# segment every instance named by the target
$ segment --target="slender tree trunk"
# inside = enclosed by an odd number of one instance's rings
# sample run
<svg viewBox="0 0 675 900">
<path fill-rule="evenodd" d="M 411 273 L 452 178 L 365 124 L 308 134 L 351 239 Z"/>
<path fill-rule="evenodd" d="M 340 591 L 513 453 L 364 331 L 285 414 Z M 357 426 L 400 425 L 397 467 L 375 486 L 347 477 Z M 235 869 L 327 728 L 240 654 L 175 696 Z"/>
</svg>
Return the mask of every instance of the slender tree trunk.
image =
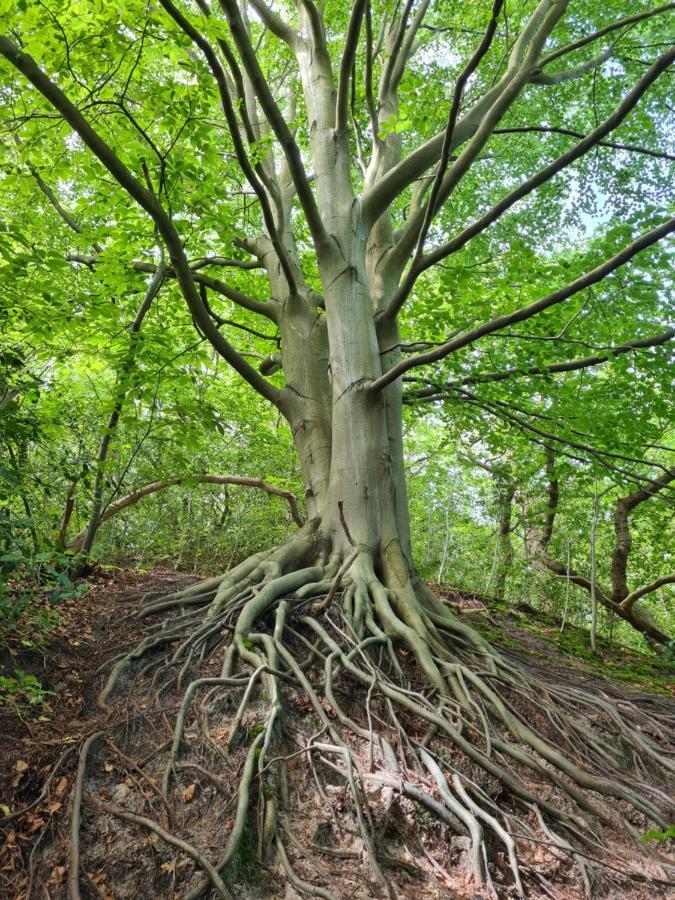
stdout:
<svg viewBox="0 0 675 900">
<path fill-rule="evenodd" d="M 503 476 L 497 476 L 496 490 L 497 508 L 497 534 L 496 538 L 498 555 L 496 568 L 495 595 L 498 599 L 503 600 L 505 595 L 506 585 L 513 561 L 513 550 L 511 537 L 512 529 L 512 514 L 513 500 L 517 486 L 513 480 Z"/>
<path fill-rule="evenodd" d="M 31 535 L 34 550 L 36 554 L 39 552 L 39 542 L 35 526 L 32 515 L 32 511 L 29 500 L 24 488 L 22 472 L 23 466 L 21 461 L 22 451 L 19 446 L 19 459 L 15 454 L 8 440 L 6 444 L 11 463 L 14 469 L 19 494 L 24 510 L 28 524 L 28 529 Z"/>
<path fill-rule="evenodd" d="M 93 546 L 101 520 L 106 464 L 110 447 L 118 425 L 120 416 L 130 388 L 128 381 L 133 368 L 137 350 L 137 337 L 143 322 L 163 282 L 166 270 L 164 264 L 160 262 L 149 284 L 140 307 L 129 329 L 129 346 L 116 383 L 113 407 L 106 424 L 96 457 L 92 504 L 86 532 L 73 568 L 76 574 L 82 571 Z"/>
<path fill-rule="evenodd" d="M 596 581 L 597 577 L 596 562 L 596 535 L 599 516 L 599 506 L 597 484 L 596 480 L 594 491 L 592 520 L 590 532 L 590 586 L 591 608 L 591 624 L 590 639 L 592 652 L 596 652 L 596 639 L 598 602 L 596 592 Z"/>
</svg>

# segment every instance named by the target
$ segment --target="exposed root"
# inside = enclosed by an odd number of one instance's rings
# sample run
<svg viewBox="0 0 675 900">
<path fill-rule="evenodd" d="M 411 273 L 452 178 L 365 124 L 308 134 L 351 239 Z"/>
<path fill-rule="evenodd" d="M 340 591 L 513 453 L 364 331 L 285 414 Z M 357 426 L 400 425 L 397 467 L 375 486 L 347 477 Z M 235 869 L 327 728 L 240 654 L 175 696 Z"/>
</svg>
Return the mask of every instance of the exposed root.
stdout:
<svg viewBox="0 0 675 900">
<path fill-rule="evenodd" d="M 190 844 L 168 833 L 152 819 L 129 812 L 121 809 L 97 802 L 91 798 L 88 798 L 88 803 L 96 809 L 109 813 L 128 822 L 141 826 L 155 833 L 167 843 L 181 850 L 197 862 L 200 867 L 204 870 L 219 895 L 227 900 L 232 900 L 232 895 L 214 867 L 205 856 Z"/>
<path fill-rule="evenodd" d="M 378 571 L 368 550 L 351 548 L 329 559 L 317 554 L 307 528 L 283 547 L 253 556 L 224 576 L 145 603 L 139 616 L 162 615 L 157 627 L 131 651 L 115 661 L 99 698 L 104 707 L 129 674 L 135 675 L 129 691 L 146 684 L 145 716 L 155 705 L 165 724 L 159 749 L 139 760 L 139 745 L 133 732 L 117 755 L 160 806 L 172 829 L 163 826 L 142 791 L 136 799 L 142 808 L 122 808 L 83 796 L 88 753 L 98 734 L 82 748 L 72 816 L 71 897 L 79 897 L 80 807 L 84 803 L 151 832 L 192 860 L 181 876 L 180 895 L 195 900 L 210 889 L 232 897 L 246 854 L 254 854 L 261 871 L 276 863 L 301 896 L 337 897 L 313 881 L 307 860 L 320 867 L 331 854 L 362 860 L 371 896 L 400 896 L 400 886 L 389 870 L 416 870 L 402 859 L 392 859 L 387 842 L 393 821 L 436 821 L 444 834 L 465 834 L 466 867 L 477 884 L 523 896 L 534 888 L 555 897 L 555 888 L 524 859 L 532 843 L 545 847 L 553 870 L 571 857 L 578 866 L 588 896 L 617 875 L 593 860 L 608 855 L 607 835 L 622 833 L 638 866 L 649 851 L 635 838 L 652 824 L 665 825 L 671 813 L 664 777 L 675 769 L 671 736 L 675 718 L 669 706 L 625 701 L 533 673 L 497 651 L 422 586 L 384 566 Z M 293 842 L 291 793 L 301 795 L 314 784 L 321 797 L 333 846 L 325 847 L 312 835 L 292 864 L 286 848 Z M 218 803 L 199 805 L 213 841 L 203 847 L 190 831 L 200 831 L 187 806 L 196 790 L 217 790 Z M 674 870 L 665 857 L 651 856 L 651 878 L 667 880 Z M 433 877 L 445 870 L 422 844 Z M 163 697 L 175 698 L 175 720 L 169 721 Z M 644 877 L 627 862 L 623 878 Z M 338 809 L 330 797 L 344 788 L 344 802 Z M 348 832 L 351 846 L 342 850 L 336 846 Z M 188 791 L 184 787 L 187 772 L 196 779 Z"/>
</svg>

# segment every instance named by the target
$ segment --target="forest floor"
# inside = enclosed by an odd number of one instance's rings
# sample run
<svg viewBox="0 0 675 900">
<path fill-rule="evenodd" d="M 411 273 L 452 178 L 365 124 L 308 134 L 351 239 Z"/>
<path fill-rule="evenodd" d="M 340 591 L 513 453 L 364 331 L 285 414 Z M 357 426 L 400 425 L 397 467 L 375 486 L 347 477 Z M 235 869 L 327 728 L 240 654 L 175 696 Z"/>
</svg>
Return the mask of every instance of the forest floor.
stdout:
<svg viewBox="0 0 675 900">
<path fill-rule="evenodd" d="M 104 713 L 95 702 L 106 676 L 99 671 L 109 658 L 134 645 L 150 626 L 135 618 L 139 593 L 177 590 L 196 581 L 195 577 L 164 570 L 146 572 L 97 570 L 86 579 L 87 592 L 62 601 L 48 645 L 39 650 L 25 646 L 32 635 L 13 632 L 0 664 L 11 663 L 39 680 L 46 692 L 44 701 L 30 706 L 18 697 L 0 699 L 0 899 L 65 898 L 68 894 L 71 795 L 83 740 L 127 718 L 126 730 L 132 734 L 136 723 L 122 691 Z M 600 642 L 596 654 L 590 652 L 587 632 L 560 623 L 526 605 L 509 609 L 492 600 L 432 586 L 506 655 L 524 662 L 531 671 L 555 669 L 561 681 L 633 700 L 657 693 L 671 699 L 675 713 L 675 678 L 655 657 Z M 108 899 L 182 897 L 181 869 L 194 864 L 182 853 L 166 847 L 156 834 L 122 825 L 109 815 L 97 815 L 85 804 L 82 827 L 89 845 L 81 864 L 83 896 Z M 492 892 L 472 886 L 463 840 L 429 828 L 422 840 L 415 817 L 402 815 L 396 820 L 383 860 L 401 898 L 478 898 L 515 896 L 509 887 L 495 884 Z M 324 883 L 344 900 L 382 896 L 368 880 L 356 837 L 338 849 L 331 840 L 327 809 L 308 795 L 295 801 L 303 810 L 302 827 L 288 847 L 296 872 L 309 881 Z M 98 790 L 98 799 L 132 807 L 131 794 L 137 794 L 138 812 L 159 816 L 157 782 L 145 779 L 136 759 L 121 756 L 112 743 L 104 740 L 90 764 L 89 789 Z M 524 868 L 542 888 L 528 890 L 529 897 L 580 898 L 585 894 L 580 870 L 572 859 L 560 858 L 535 845 L 521 855 Z M 624 871 L 625 844 L 618 840 L 615 858 L 601 861 L 615 873 L 603 895 L 639 900 L 671 896 L 666 884 L 645 870 L 645 878 Z M 274 869 L 256 866 L 252 848 L 249 869 L 234 873 L 237 897 L 295 898 L 301 895 Z M 182 801 L 188 810 L 194 799 L 194 829 L 199 832 L 201 810 L 228 786 L 205 787 L 196 777 L 183 779 Z M 157 722 L 155 741 L 146 742 L 143 766 L 165 747 L 165 723 Z M 339 788 L 330 786 L 330 815 L 336 825 L 345 802 Z M 302 851 L 310 845 L 323 861 L 320 872 Z M 291 730 L 312 710 L 293 708 Z M 175 712 L 168 704 L 162 715 Z M 438 852 L 444 841 L 449 850 Z"/>
</svg>

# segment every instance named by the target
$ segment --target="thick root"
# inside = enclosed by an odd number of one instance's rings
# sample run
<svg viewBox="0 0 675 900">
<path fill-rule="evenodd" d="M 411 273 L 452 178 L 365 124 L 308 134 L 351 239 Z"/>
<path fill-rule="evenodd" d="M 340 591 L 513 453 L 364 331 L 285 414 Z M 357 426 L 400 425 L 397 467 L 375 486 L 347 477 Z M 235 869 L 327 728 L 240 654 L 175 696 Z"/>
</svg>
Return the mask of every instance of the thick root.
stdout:
<svg viewBox="0 0 675 900">
<path fill-rule="evenodd" d="M 275 864 L 301 895 L 342 896 L 315 883 L 327 857 L 341 852 L 364 867 L 368 897 L 405 895 L 399 871 L 411 870 L 405 832 L 419 843 L 425 871 L 416 876 L 434 880 L 445 871 L 419 834 L 436 822 L 441 835 L 464 835 L 460 861 L 475 882 L 499 893 L 549 892 L 547 880 L 527 863 L 533 847 L 543 848 L 553 872 L 576 864 L 587 893 L 631 880 L 667 881 L 673 870 L 665 858 L 650 858 L 649 877 L 642 872 L 647 846 L 633 839 L 653 824 L 664 825 L 672 814 L 663 780 L 675 767 L 673 750 L 663 735 L 673 734 L 674 712 L 667 704 L 618 703 L 615 698 L 553 679 L 499 653 L 422 586 L 385 570 L 380 578 L 368 551 L 351 549 L 342 556 L 316 559 L 307 531 L 283 547 L 253 556 L 228 574 L 144 605 L 140 616 L 162 615 L 158 625 L 135 649 L 116 660 L 98 700 L 107 709 L 124 676 L 136 670 L 130 698 L 151 673 L 154 696 L 144 687 L 143 716 L 159 715 L 170 732 L 153 755 L 141 759 L 138 734 L 127 735 L 124 748 L 111 744 L 150 791 L 140 792 L 129 808 L 111 807 L 87 795 L 85 764 L 90 744 L 83 749 L 73 823 L 73 846 L 78 847 L 70 894 L 77 897 L 80 856 L 86 856 L 87 836 L 80 834 L 80 806 L 102 809 L 185 854 L 179 892 L 192 900 L 212 889 L 222 896 L 235 895 L 253 855 L 262 873 Z M 316 789 L 324 810 L 310 845 L 296 837 L 292 794 L 306 799 Z M 608 834 L 630 857 L 619 874 L 609 862 Z M 187 808 L 199 790 L 198 812 L 209 824 L 205 832 Z M 167 696 L 176 701 L 174 722 L 167 717 Z M 331 832 L 331 847 L 319 838 L 322 829 Z M 185 789 L 187 771 L 197 779 Z M 395 809 L 399 835 L 391 823 Z M 348 837 L 349 849 L 336 849 Z"/>
</svg>

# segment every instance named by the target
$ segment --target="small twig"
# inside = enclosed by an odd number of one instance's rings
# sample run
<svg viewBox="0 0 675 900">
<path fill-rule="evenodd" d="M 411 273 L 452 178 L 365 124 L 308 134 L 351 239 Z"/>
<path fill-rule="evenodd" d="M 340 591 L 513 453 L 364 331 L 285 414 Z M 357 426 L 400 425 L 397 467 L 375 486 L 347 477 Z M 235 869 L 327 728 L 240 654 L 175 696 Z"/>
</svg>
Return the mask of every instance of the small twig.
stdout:
<svg viewBox="0 0 675 900">
<path fill-rule="evenodd" d="M 165 808 L 170 822 L 174 820 L 174 812 L 167 798 L 156 783 L 151 779 L 135 761 L 129 757 L 110 739 L 106 739 L 106 745 L 128 766 L 139 773 L 142 778 L 146 781 L 156 795 L 158 796 Z"/>
<path fill-rule="evenodd" d="M 47 789 L 66 757 L 75 749 L 76 744 L 72 744 L 61 755 L 52 769 L 45 781 L 41 792 L 37 799 L 26 806 L 8 815 L 0 817 L 0 827 L 15 819 L 19 818 L 41 803 L 47 793 Z"/>
</svg>

